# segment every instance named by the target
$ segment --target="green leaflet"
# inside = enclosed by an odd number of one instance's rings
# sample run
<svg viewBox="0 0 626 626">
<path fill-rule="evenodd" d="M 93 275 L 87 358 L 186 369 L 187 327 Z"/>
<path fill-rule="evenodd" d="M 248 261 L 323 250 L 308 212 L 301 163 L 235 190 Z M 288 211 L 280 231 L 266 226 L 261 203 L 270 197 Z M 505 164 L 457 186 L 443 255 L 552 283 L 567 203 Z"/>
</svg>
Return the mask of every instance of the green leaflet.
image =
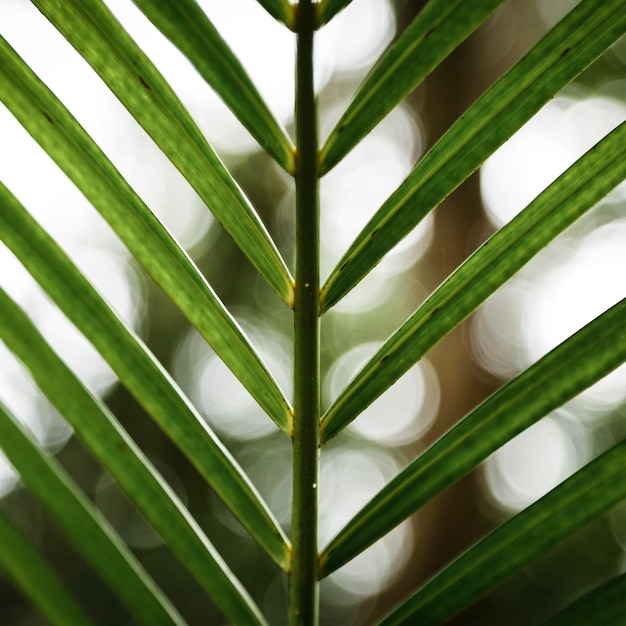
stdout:
<svg viewBox="0 0 626 626">
<path fill-rule="evenodd" d="M 61 3 L 54 0 L 32 0 L 37 7 L 86 60 L 183 175 L 268 283 L 287 305 L 291 303 L 293 281 L 280 255 L 263 224 L 245 196 L 208 143 L 185 108 L 157 69 L 117 21 L 101 0 L 68 0 Z"/>
<path fill-rule="evenodd" d="M 321 172 L 326 173 L 335 165 L 439 64 L 451 52 L 477 28 L 505 0 L 431 0 L 396 41 L 380 59 L 359 88 L 353 99 L 329 136 L 321 152 Z"/>
<path fill-rule="evenodd" d="M 25 483 L 43 503 L 63 527 L 70 539 L 140 621 L 145 624 L 180 625 L 185 623 L 175 609 L 115 532 L 54 459 L 46 454 L 35 445 L 26 431 L 0 402 L 0 441 L 2 449 Z M 67 618 L 77 611 L 65 592 L 59 590 L 59 581 L 45 565 L 37 562 L 38 556 L 19 535 L 10 543 L 3 541 L 1 550 L 4 554 L 2 559 L 16 576 L 20 585 L 37 598 L 39 607 L 51 618 L 61 620 L 60 611 L 67 612 Z M 9 563 L 10 549 L 20 550 L 20 557 L 30 561 L 34 568 L 26 570 L 24 561 Z M 5 520 L 0 526 L 5 540 L 16 533 Z M 68 620 L 57 622 L 63 624 L 86 623 L 84 618 L 76 622 Z M 58 592 L 58 598 L 49 598 Z"/>
<path fill-rule="evenodd" d="M 289 404 L 246 337 L 189 258 L 154 215 L 134 192 L 102 152 L 65 108 L 8 45 L 4 39 L 0 39 L 0 99 L 33 137 L 48 153 L 108 222 L 144 267 L 171 298 L 280 428 L 289 433 L 291 416 Z"/>
<path fill-rule="evenodd" d="M 53 351 L 23 312 L 4 291 L 0 289 L 0 338 L 30 371 L 37 385 L 73 428 L 80 439 L 107 470 L 180 560 L 196 578 L 218 607 L 234 624 L 265 625 L 264 619 L 244 589 L 175 494 L 102 402 L 88 391 Z"/>
<path fill-rule="evenodd" d="M 281 167 L 290 173 L 294 172 L 294 148 L 286 133 L 278 124 L 242 66 L 195 0 L 178 0 L 174 2 L 163 2 L 159 0 L 132 0 L 150 21 L 177 47 L 184 53 L 205 80 L 219 95 L 266 152 L 272 156 Z M 285 3 L 273 0 L 270 7 L 281 10 L 281 15 L 286 12 Z M 266 8 L 271 3 L 266 1 Z"/>
<path fill-rule="evenodd" d="M 434 345 L 454 328 L 550 241 L 603 197 L 626 177 L 626 123 L 623 123 L 583 156 L 508 224 L 495 234 L 452 274 L 388 340 L 356 376 L 326 413 L 322 422 L 322 438 L 327 440 L 334 436 L 426 353 Z"/>
<path fill-rule="evenodd" d="M 13 526 L 4 515 L 0 513 L 0 569 L 5 570 L 15 583 L 46 618 L 50 623 L 56 626 L 63 626 L 67 624 L 78 626 L 93 626 L 93 622 L 86 616 L 48 565 L 37 552 Z M 0 421 L 5 412 L 0 405 Z"/>
<path fill-rule="evenodd" d="M 626 442 L 622 442 L 579 471 L 548 494 L 489 534 L 429 581 L 407 600 L 380 622 L 380 626 L 389 626 L 403 624 L 442 624 L 464 607 L 482 596 L 584 525 L 605 512 L 626 497 L 626 466 L 624 462 Z"/>
<path fill-rule="evenodd" d="M 481 165 L 488 156 L 517 130 L 552 97 L 620 37 L 626 30 L 626 7 L 623 0 L 607 0 L 599 4 L 594 0 L 583 0 L 519 62 L 481 97 L 419 162 L 410 175 L 382 206 L 364 228 L 334 269 L 322 290 L 322 310 L 328 310 L 359 282 L 381 259 L 387 252 L 405 236 L 436 206 Z"/>
<path fill-rule="evenodd" d="M 67 316 L 94 345 L 111 366 L 120 380 L 192 463 L 245 527 L 274 560 L 285 570 L 288 565 L 288 542 L 282 530 L 243 471 L 208 426 L 166 371 L 141 341 L 115 314 L 108 305 L 52 239 L 37 223 L 4 186 L 0 182 L 0 239 L 8 246 Z"/>
<path fill-rule="evenodd" d="M 519 433 L 608 374 L 626 360 L 626 338 L 623 331 L 626 314 L 626 299 L 617 304 L 553 350 L 535 364 L 492 395 L 422 454 L 381 490 L 338 534 L 325 549 L 320 557 L 322 574 L 327 575 L 350 560 L 425 504 L 473 469 L 488 456 Z"/>
<path fill-rule="evenodd" d="M 328 22 L 339 12 L 349 5 L 352 0 L 321 0 L 318 6 L 318 21 L 320 25 L 322 25 Z"/>
<path fill-rule="evenodd" d="M 558 613 L 546 622 L 544 626 L 595 626 L 599 624 L 609 624 L 618 625 L 623 623 L 626 612 L 626 574 L 622 574 L 606 583 L 595 588 Z"/>
<path fill-rule="evenodd" d="M 268 13 L 273 16 L 276 20 L 280 21 L 290 28 L 293 28 L 293 14 L 294 10 L 287 0 L 257 0 L 259 4 L 263 6 Z"/>
</svg>

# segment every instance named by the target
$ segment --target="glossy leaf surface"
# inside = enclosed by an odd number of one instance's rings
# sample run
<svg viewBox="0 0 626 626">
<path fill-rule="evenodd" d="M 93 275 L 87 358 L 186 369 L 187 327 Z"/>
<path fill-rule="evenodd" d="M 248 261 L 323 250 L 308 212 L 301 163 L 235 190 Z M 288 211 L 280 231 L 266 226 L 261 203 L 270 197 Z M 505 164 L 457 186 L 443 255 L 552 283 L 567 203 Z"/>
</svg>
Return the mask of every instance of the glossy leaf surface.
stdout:
<svg viewBox="0 0 626 626">
<path fill-rule="evenodd" d="M 100 0 L 68 0 L 62 3 L 51 0 L 34 0 L 34 3 L 91 66 L 183 175 L 268 283 L 287 305 L 292 301 L 292 279 L 275 245 L 251 205 L 162 75 Z"/>
<path fill-rule="evenodd" d="M 294 148 L 284 130 L 280 127 L 241 64 L 195 0 L 178 0 L 174 2 L 163 2 L 159 0 L 132 0 L 159 30 L 183 52 L 210 86 L 214 89 L 267 153 L 271 155 L 283 169 L 290 173 L 294 172 Z M 273 1 L 270 6 L 284 10 L 284 2 Z"/>
<path fill-rule="evenodd" d="M 141 341 L 115 314 L 103 299 L 57 245 L 35 221 L 4 186 L 0 182 L 0 240 L 8 246 L 66 315 L 93 344 L 107 361 L 126 387 L 193 464 L 244 526 L 284 570 L 288 565 L 288 542 L 283 532 L 252 484 L 231 455 L 210 429 L 164 368 Z"/>
<path fill-rule="evenodd" d="M 113 530 L 102 518 L 93 505 L 66 474 L 56 461 L 45 454 L 32 442 L 31 437 L 4 406 L 0 403 L 0 439 L 2 450 L 20 474 L 25 483 L 56 518 L 72 541 L 139 620 L 147 624 L 180 625 L 184 622 L 147 573 Z M 53 583 L 46 576 L 47 591 L 51 592 Z M 46 587 L 37 590 L 37 594 L 45 594 Z"/>
<path fill-rule="evenodd" d="M 605 512 L 626 497 L 626 466 L 623 459 L 626 454 L 626 442 L 622 442 L 582 469 L 538 501 L 499 527 L 476 544 L 429 581 L 416 593 L 380 622 L 380 626 L 389 626 L 403 624 L 442 624 L 461 609 L 482 596 L 587 523 Z"/>
<path fill-rule="evenodd" d="M 541 194 L 523 211 L 493 236 L 453 273 L 385 343 L 357 375 L 328 410 L 322 421 L 322 438 L 328 440 L 354 419 L 432 347 L 463 320 L 550 241 L 594 205 L 626 177 L 626 123 L 623 123 L 572 166 Z"/>
<path fill-rule="evenodd" d="M 440 62 L 478 27 L 505 0 L 430 0 L 399 38 L 381 58 L 362 84 L 335 127 L 331 132 L 321 152 L 321 170 L 325 173 L 335 165 L 426 77 Z"/>
<path fill-rule="evenodd" d="M 626 7 L 622 0 L 608 0 L 600 5 L 594 0 L 583 0 L 558 24 L 519 62 L 484 94 L 451 128 L 419 162 L 410 175 L 382 206 L 364 228 L 334 269 L 322 290 L 322 311 L 328 310 L 359 282 L 374 266 L 434 208 L 483 163 L 485 159 L 538 111 L 543 105 L 626 32 Z"/>
<path fill-rule="evenodd" d="M 437 495 L 474 469 L 491 454 L 516 435 L 602 378 L 626 361 L 626 337 L 623 332 L 626 315 L 626 300 L 622 300 L 491 396 L 429 448 L 382 489 L 335 537 L 321 555 L 321 569 L 325 576 L 353 558 Z"/>
<path fill-rule="evenodd" d="M 23 312 L 4 292 L 0 289 L 0 338 L 15 355 L 30 371 L 39 388 L 73 428 L 79 438 L 108 471 L 177 557 L 190 571 L 224 614 L 234 623 L 257 625 L 265 623 L 256 606 L 173 491 L 126 432 L 122 428 L 104 404 L 87 390 L 54 352 Z"/>
<path fill-rule="evenodd" d="M 280 428 L 289 432 L 291 415 L 289 405 L 247 338 L 190 259 L 149 209 L 136 194 L 93 141 L 60 102 L 34 74 L 2 38 L 0 44 L 0 99 L 33 137 L 42 146 L 113 228 L 137 259 L 171 298 Z"/>
</svg>

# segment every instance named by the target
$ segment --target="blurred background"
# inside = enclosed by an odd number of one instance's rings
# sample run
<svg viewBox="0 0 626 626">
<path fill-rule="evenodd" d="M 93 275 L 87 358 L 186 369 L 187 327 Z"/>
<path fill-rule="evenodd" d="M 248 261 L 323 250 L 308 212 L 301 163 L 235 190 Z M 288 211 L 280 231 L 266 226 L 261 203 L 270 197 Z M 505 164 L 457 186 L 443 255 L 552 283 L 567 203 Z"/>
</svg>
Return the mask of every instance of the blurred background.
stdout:
<svg viewBox="0 0 626 626">
<path fill-rule="evenodd" d="M 485 397 L 626 294 L 626 185 L 622 185 L 538 256 L 323 450 L 320 484 L 322 546 L 390 478 Z M 456 266 L 598 140 L 626 118 L 626 40 L 622 40 L 544 108 L 372 271 L 370 275 L 323 319 L 323 402 L 327 407 L 364 362 Z M 135 263 L 108 226 L 0 104 L 0 178 L 48 230 L 167 367 L 246 470 L 287 531 L 290 517 L 290 444 L 168 300 Z M 623 367 L 516 438 L 472 473 L 322 584 L 322 625 L 370 624 L 426 578 L 495 525 L 524 508 L 626 434 L 626 371 Z M 27 0 L 1 0 L 0 31 L 71 110 L 142 197 L 188 251 L 259 350 L 281 387 L 289 394 L 291 383 L 291 312 L 281 305 L 194 193 L 90 69 Z M 322 181 L 322 274 L 325 278 L 358 232 L 424 153 L 488 86 L 513 64 L 576 2 L 571 0 L 510 0 Z M 0 245 L 0 284 L 18 301 L 78 376 L 102 397 L 178 493 L 274 626 L 286 625 L 286 581 L 184 459 L 138 407 L 100 357 L 44 295 L 15 258 Z M 0 343 L 0 399 L 31 428 L 89 494 L 191 624 L 222 624 L 199 588 L 37 390 L 26 371 Z M 163 72 L 255 206 L 288 262 L 293 268 L 294 182 L 273 164 L 178 52 L 143 17 L 129 0 L 107 0 L 108 5 Z M 593 585 L 626 570 L 626 505 L 590 526 L 453 621 L 457 624 L 535 624 Z M 322 142 L 374 62 L 424 5 L 418 0 L 355 0 L 318 37 L 317 75 Z M 231 45 L 284 125 L 293 132 L 294 37 L 251 0 L 200 0 L 202 6 Z M 78 555 L 0 455 L 0 507 L 46 555 L 103 624 L 131 624 L 128 614 Z M 45 624 L 0 572 L 0 623 L 18 626 Z"/>
</svg>

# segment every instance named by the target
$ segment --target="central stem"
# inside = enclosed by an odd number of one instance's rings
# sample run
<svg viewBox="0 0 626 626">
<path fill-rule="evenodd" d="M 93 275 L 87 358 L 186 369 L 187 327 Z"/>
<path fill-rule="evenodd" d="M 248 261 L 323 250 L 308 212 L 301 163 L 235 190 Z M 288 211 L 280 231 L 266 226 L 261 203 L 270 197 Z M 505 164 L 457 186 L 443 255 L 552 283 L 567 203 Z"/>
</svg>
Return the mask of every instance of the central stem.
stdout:
<svg viewBox="0 0 626 626">
<path fill-rule="evenodd" d="M 317 117 L 317 103 L 314 90 L 313 59 L 313 43 L 315 27 L 315 7 L 311 0 L 300 0 L 297 10 L 297 49 L 295 114 L 296 130 L 296 252 L 294 323 L 295 354 L 294 359 L 293 489 L 292 514 L 292 555 L 290 579 L 290 626 L 315 626 L 318 620 L 318 564 L 317 541 L 318 508 L 317 495 L 319 464 L 320 371 L 319 362 L 319 193 Z"/>
</svg>

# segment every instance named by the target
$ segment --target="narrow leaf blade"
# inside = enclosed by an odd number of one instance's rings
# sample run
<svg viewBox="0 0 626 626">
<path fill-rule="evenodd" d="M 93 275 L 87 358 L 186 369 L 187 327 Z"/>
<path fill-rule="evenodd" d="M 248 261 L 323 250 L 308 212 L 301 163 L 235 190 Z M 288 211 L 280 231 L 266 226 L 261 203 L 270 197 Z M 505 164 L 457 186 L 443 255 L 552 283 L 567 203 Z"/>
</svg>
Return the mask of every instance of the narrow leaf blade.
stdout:
<svg viewBox="0 0 626 626">
<path fill-rule="evenodd" d="M 276 120 L 239 61 L 195 0 L 178 0 L 174 2 L 163 2 L 159 0 L 132 0 L 146 16 L 191 62 L 208 84 L 213 88 L 252 135 L 283 169 L 290 173 L 294 173 L 294 147 L 286 133 Z"/>
<path fill-rule="evenodd" d="M 176 495 L 117 421 L 104 404 L 87 390 L 54 352 L 24 313 L 4 292 L 0 289 L 0 338 L 30 371 L 37 385 L 73 428 L 80 439 L 107 470 L 180 560 L 196 578 L 218 607 L 233 623 L 255 625 L 266 623 L 256 606 Z"/>
<path fill-rule="evenodd" d="M 260 5 L 263 6 L 270 15 L 290 28 L 293 28 L 293 8 L 287 0 L 257 0 Z"/>
<path fill-rule="evenodd" d="M 427 75 L 483 22 L 487 19 L 504 0 L 431 0 L 378 62 L 359 88 L 353 99 L 330 134 L 321 152 L 321 170 L 325 173 L 340 161 L 373 128 L 418 85 Z"/>
<path fill-rule="evenodd" d="M 77 626 L 93 626 L 93 623 L 74 600 L 60 580 L 38 553 L 8 520 L 4 515 L 0 513 L 0 566 L 50 623 L 56 626 L 63 626 L 70 624 Z M 0 420 L 2 415 L 2 409 L 0 405 Z"/>
<path fill-rule="evenodd" d="M 498 448 L 528 427 L 608 374 L 626 360 L 626 339 L 623 330 L 626 313 L 626 300 L 622 300 L 487 399 L 423 453 L 370 500 L 326 547 L 320 558 L 322 575 L 327 575 L 353 558 L 433 498 L 472 470 Z"/>
<path fill-rule="evenodd" d="M 322 434 L 327 441 L 349 423 L 441 339 L 462 321 L 549 242 L 588 210 L 626 177 L 626 123 L 622 123 L 571 167 L 543 192 L 523 211 L 484 244 L 445 281 L 380 349 L 356 376 L 326 413 L 322 422 Z"/>
<path fill-rule="evenodd" d="M 334 16 L 349 5 L 353 0 L 322 0 L 319 5 L 318 12 L 320 25 L 325 24 L 331 20 Z"/>
<path fill-rule="evenodd" d="M 20 474 L 24 482 L 55 517 L 64 529 L 70 539 L 140 621 L 147 624 L 185 624 L 177 612 L 115 532 L 101 517 L 94 506 L 78 488 L 54 459 L 44 454 L 34 443 L 15 417 L 0 402 L 0 443 L 6 456 Z"/>
<path fill-rule="evenodd" d="M 290 432 L 291 412 L 289 404 L 247 338 L 190 259 L 63 105 L 35 75 L 4 40 L 0 38 L 0 99 L 33 137 L 48 153 L 108 222 L 143 266 L 176 304 L 262 407 L 283 431 Z"/>
<path fill-rule="evenodd" d="M 380 626 L 389 626 L 403 624 L 441 624 L 472 602 L 483 596 L 513 574 L 565 539 L 584 525 L 605 512 L 626 497 L 626 466 L 623 459 L 626 454 L 626 442 L 622 442 L 589 464 L 534 504 L 495 530 L 454 561 L 380 622 Z"/>
<path fill-rule="evenodd" d="M 287 568 L 289 555 L 288 542 L 281 528 L 246 475 L 208 426 L 166 371 L 136 335 L 125 325 L 52 239 L 35 221 L 10 192 L 0 182 L 0 238 L 42 286 L 57 305 L 98 350 L 111 366 L 120 380 L 193 464 L 242 524 L 268 553 L 283 569 Z"/>
<path fill-rule="evenodd" d="M 33 0 L 36 6 L 93 68 L 122 103 L 183 175 L 268 283 L 287 304 L 291 302 L 293 281 L 283 260 L 260 219 L 239 187 L 208 143 L 186 109 L 157 69 L 117 21 L 101 0 L 71 0 L 61 3 L 51 0 Z"/>
<path fill-rule="evenodd" d="M 622 0 L 608 0 L 599 5 L 595 0 L 583 0 L 533 48 L 529 53 L 498 81 L 468 110 L 421 160 L 409 176 L 382 206 L 364 228 L 334 269 L 321 291 L 322 309 L 326 311 L 335 304 L 373 268 L 389 250 L 411 231 L 421 220 L 471 174 L 498 147 L 516 131 L 553 96 L 626 32 L 626 7 Z"/>
</svg>

